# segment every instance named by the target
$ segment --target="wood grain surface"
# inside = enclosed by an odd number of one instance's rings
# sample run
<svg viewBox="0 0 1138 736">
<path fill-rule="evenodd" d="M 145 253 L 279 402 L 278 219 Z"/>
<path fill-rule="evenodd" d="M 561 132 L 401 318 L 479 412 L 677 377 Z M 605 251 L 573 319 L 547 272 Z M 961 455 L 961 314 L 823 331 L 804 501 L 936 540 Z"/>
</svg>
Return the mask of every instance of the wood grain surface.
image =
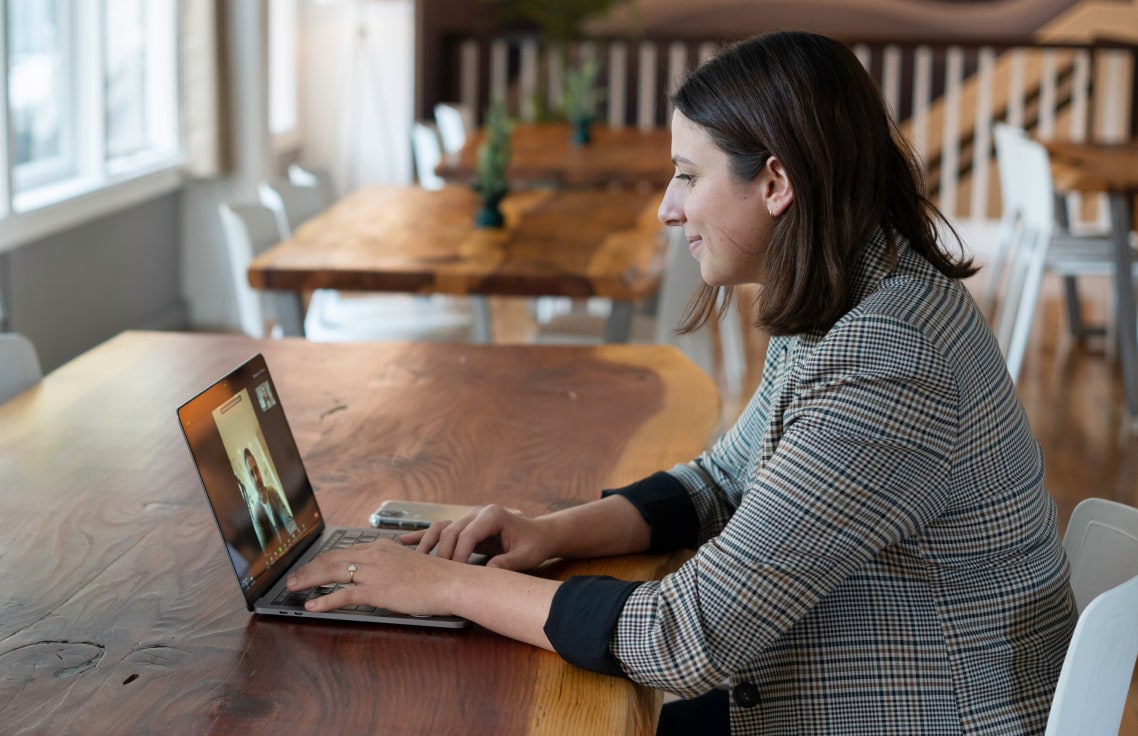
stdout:
<svg viewBox="0 0 1138 736">
<path fill-rule="evenodd" d="M 702 449 L 719 416 L 713 382 L 673 348 L 660 346 L 559 347 L 405 343 L 316 345 L 299 340 L 255 341 L 238 336 L 124 333 L 51 373 L 38 385 L 0 407 L 0 509 L 8 523 L 0 545 L 4 582 L 0 597 L 0 730 L 6 733 L 294 733 L 489 734 L 652 733 L 660 696 L 625 680 L 579 671 L 552 654 L 474 628 L 446 631 L 316 621 L 262 620 L 247 613 L 177 423 L 175 407 L 259 350 L 265 354 L 328 523 L 360 526 L 382 498 L 471 503 L 499 502 L 535 514 L 596 498 L 602 488 L 620 485 L 694 456 Z M 550 566 L 543 575 L 601 572 L 631 579 L 655 578 L 678 565 L 683 557 L 637 556 Z"/>
<path fill-rule="evenodd" d="M 1113 144 L 1059 141 L 1041 141 L 1050 154 L 1053 176 L 1057 189 L 1064 191 L 1106 192 L 1111 191 L 1138 192 L 1138 141 Z"/>
<path fill-rule="evenodd" d="M 671 137 L 669 128 L 610 127 L 598 124 L 591 125 L 591 143 L 582 146 L 571 143 L 570 126 L 566 123 L 518 123 L 511 136 L 512 154 L 506 176 L 514 187 L 549 185 L 563 187 L 633 187 L 664 188 L 675 170 L 671 160 Z M 478 160 L 478 149 L 482 141 L 482 132 L 470 136 L 460 152 L 444 156 L 436 171 L 443 179 L 465 185 L 473 180 Z"/>
<path fill-rule="evenodd" d="M 651 294 L 659 287 L 665 252 L 663 229 L 657 218 L 660 192 L 536 190 L 510 193 L 501 204 L 507 221 L 504 228 L 476 228 L 473 222 L 480 198 L 467 187 L 449 186 L 437 192 L 415 187 L 370 187 L 358 190 L 299 228 L 292 239 L 256 257 L 249 270 L 249 283 L 257 289 L 305 291 L 317 288 L 378 291 L 525 296 L 595 296 L 635 300 Z"/>
</svg>

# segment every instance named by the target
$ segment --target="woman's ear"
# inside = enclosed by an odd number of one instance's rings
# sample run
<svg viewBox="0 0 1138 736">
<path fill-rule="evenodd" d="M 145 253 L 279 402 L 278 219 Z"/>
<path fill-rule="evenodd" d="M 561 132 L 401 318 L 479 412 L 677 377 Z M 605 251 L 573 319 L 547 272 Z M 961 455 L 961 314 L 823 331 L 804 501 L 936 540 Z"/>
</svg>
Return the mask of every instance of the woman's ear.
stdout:
<svg viewBox="0 0 1138 736">
<path fill-rule="evenodd" d="M 771 216 L 777 218 L 791 205 L 794 199 L 794 192 L 784 167 L 777 157 L 771 156 L 764 166 L 768 175 L 765 179 L 764 196 L 766 201 L 767 209 Z"/>
</svg>

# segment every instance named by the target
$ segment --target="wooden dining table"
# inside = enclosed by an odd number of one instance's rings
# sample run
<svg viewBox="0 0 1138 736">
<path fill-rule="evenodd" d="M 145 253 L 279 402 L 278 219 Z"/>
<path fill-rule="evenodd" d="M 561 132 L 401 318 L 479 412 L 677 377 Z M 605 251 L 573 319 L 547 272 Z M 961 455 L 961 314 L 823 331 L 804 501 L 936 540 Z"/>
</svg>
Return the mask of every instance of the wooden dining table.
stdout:
<svg viewBox="0 0 1138 736">
<path fill-rule="evenodd" d="M 301 339 L 257 340 L 235 335 L 126 332 L 72 360 L 0 407 L 0 510 L 7 528 L 0 541 L 0 725 L 2 733 L 196 734 L 327 733 L 438 734 L 652 734 L 662 699 L 657 691 L 573 667 L 552 653 L 500 637 L 476 626 L 458 630 L 261 617 L 249 614 L 178 425 L 175 408 L 257 352 L 264 353 L 327 523 L 364 527 L 377 504 L 387 498 L 470 504 L 500 503 L 532 515 L 572 506 L 699 453 L 718 420 L 718 397 L 713 382 L 673 347 L 631 345 L 559 346 L 428 343 L 315 344 Z M 681 553 L 556 562 L 533 574 L 563 578 L 575 574 L 605 574 L 634 580 L 660 577 L 685 559 Z"/>
<path fill-rule="evenodd" d="M 299 227 L 290 239 L 256 257 L 247 271 L 251 286 L 272 292 L 285 335 L 303 335 L 302 293 L 320 289 L 484 296 L 610 298 L 614 304 L 605 329 L 606 342 L 627 342 L 635 302 L 657 292 L 666 256 L 665 232 L 657 217 L 662 192 L 542 189 L 510 192 L 501 204 L 506 224 L 500 228 L 478 228 L 473 221 L 481 201 L 469 187 L 451 185 L 435 192 L 415 186 L 378 186 L 359 189 Z M 484 300 L 478 300 L 478 337 L 480 342 L 491 342 L 490 316 Z"/>
<path fill-rule="evenodd" d="M 562 122 L 517 123 L 511 136 L 512 152 L 506 178 L 515 186 L 598 187 L 646 187 L 653 190 L 665 188 L 675 170 L 671 160 L 671 136 L 669 128 L 612 127 L 595 123 L 591 127 L 591 141 L 583 146 L 572 143 L 570 125 Z M 470 137 L 459 152 L 445 155 L 435 172 L 446 180 L 467 185 L 474 179 L 483 132 L 479 131 Z"/>
<path fill-rule="evenodd" d="M 1131 424 L 1138 426 L 1138 322 L 1132 272 L 1132 259 L 1129 236 L 1134 226 L 1134 204 L 1138 191 L 1138 140 L 1121 143 L 1095 143 L 1051 140 L 1042 142 L 1050 154 L 1052 173 L 1057 191 L 1107 193 L 1109 201 L 1115 320 L 1123 378 L 1127 414 Z"/>
</svg>

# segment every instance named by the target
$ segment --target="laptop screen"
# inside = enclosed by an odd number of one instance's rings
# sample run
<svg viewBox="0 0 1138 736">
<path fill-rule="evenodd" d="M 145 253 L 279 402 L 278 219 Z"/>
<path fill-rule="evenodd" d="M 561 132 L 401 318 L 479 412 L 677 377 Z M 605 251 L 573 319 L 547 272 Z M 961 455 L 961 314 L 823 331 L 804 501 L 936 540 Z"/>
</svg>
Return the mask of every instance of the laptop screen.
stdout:
<svg viewBox="0 0 1138 736">
<path fill-rule="evenodd" d="M 276 572 L 291 563 L 324 528 L 312 489 L 263 356 L 258 354 L 179 408 L 180 422 L 248 607 L 275 582 Z"/>
</svg>

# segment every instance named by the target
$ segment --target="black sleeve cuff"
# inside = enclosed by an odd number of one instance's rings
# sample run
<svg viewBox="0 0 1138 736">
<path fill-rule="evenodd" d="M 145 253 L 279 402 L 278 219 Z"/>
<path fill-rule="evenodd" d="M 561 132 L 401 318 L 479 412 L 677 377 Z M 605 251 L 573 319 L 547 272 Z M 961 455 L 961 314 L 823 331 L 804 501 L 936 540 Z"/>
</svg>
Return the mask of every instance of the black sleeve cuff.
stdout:
<svg viewBox="0 0 1138 736">
<path fill-rule="evenodd" d="M 623 488 L 602 491 L 602 497 L 621 495 L 633 504 L 651 528 L 651 539 L 648 552 L 666 552 L 681 548 L 694 549 L 698 544 L 699 524 L 695 508 L 684 486 L 672 475 L 662 470 Z"/>
<path fill-rule="evenodd" d="M 554 596 L 544 630 L 556 652 L 569 663 L 588 670 L 615 676 L 626 676 L 609 649 L 609 643 L 626 600 L 641 583 L 623 581 L 607 576 L 576 576 L 568 579 L 561 584 Z"/>
</svg>

